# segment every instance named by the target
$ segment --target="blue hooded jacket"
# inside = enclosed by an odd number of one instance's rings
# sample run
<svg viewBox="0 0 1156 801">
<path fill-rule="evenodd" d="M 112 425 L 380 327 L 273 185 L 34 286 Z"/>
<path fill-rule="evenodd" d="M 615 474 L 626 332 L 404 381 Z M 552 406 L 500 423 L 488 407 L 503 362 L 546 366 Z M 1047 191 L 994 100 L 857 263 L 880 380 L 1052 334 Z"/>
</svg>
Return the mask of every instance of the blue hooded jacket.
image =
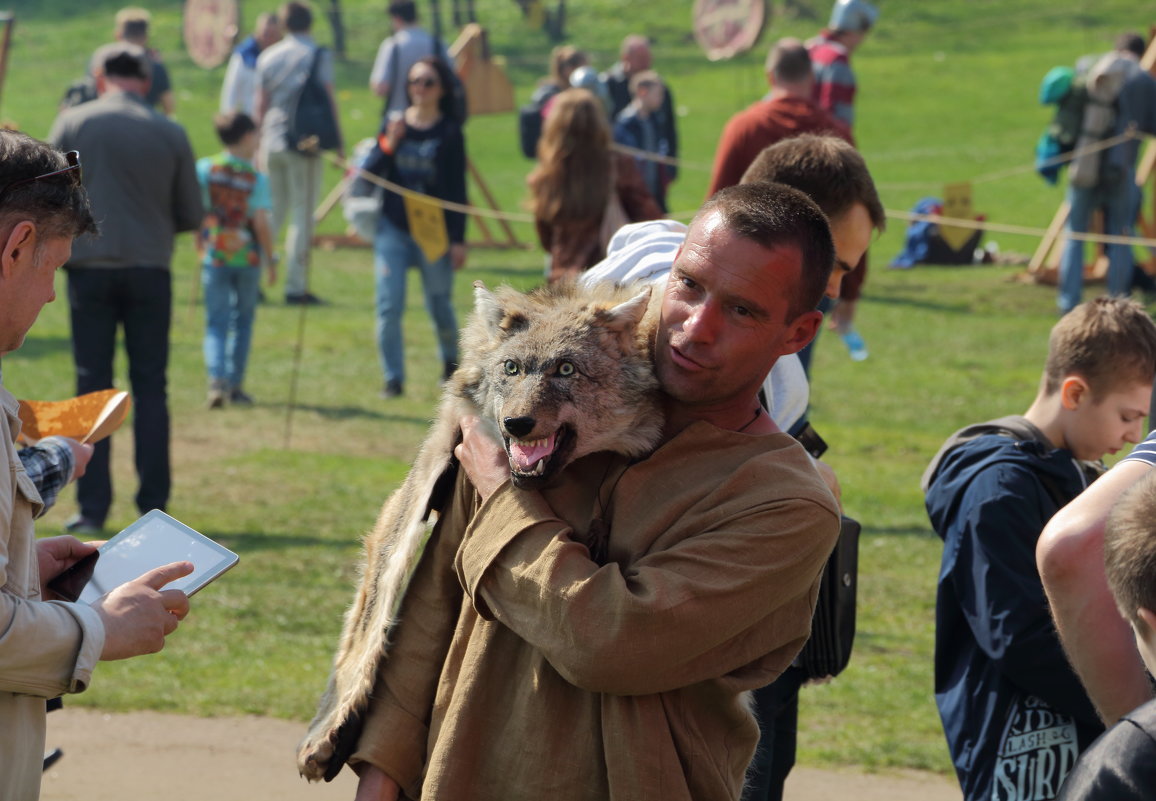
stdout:
<svg viewBox="0 0 1156 801">
<path fill-rule="evenodd" d="M 952 758 L 966 801 L 1053 799 L 1079 755 L 1104 729 L 1063 652 L 1050 615 L 1035 560 L 1035 546 L 1045 523 L 1065 504 L 1081 492 L 1096 470 L 1074 459 L 1070 451 L 1054 448 L 1037 428 L 1023 417 L 1009 417 L 961 430 L 949 440 L 925 473 L 926 506 L 932 525 L 944 542 L 936 605 L 935 696 Z"/>
</svg>

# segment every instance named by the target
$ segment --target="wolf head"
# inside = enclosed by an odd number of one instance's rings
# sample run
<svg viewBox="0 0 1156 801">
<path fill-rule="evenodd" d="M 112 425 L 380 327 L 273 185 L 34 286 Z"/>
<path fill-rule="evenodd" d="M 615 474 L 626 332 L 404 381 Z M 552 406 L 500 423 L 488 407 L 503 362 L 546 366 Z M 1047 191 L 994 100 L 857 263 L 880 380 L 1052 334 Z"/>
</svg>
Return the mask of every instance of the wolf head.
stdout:
<svg viewBox="0 0 1156 801">
<path fill-rule="evenodd" d="M 646 326 L 642 325 L 651 288 L 578 287 L 568 283 L 552 285 L 524 294 L 504 286 L 493 293 L 475 281 L 475 310 L 462 335 L 461 368 L 454 374 L 452 391 L 469 400 L 498 427 L 508 456 L 513 483 L 524 490 L 545 486 L 576 458 L 606 449 L 634 457 L 648 452 L 657 442 L 662 424 Z"/>
</svg>

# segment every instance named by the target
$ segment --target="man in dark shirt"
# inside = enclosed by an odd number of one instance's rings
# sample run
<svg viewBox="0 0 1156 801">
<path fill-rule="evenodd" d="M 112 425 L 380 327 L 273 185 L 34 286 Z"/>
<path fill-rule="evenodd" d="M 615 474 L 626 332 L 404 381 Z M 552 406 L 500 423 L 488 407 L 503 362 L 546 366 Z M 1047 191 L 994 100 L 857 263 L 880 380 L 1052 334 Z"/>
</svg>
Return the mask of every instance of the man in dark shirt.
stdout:
<svg viewBox="0 0 1156 801">
<path fill-rule="evenodd" d="M 151 75 L 148 53 L 138 45 L 117 43 L 101 48 L 95 57 L 98 100 L 61 112 L 50 133 L 51 142 L 62 150 L 79 150 L 86 156 L 84 182 L 103 233 L 98 239 L 88 234 L 77 239 L 68 264 L 72 343 L 78 394 L 112 387 L 117 327 L 123 326 L 133 401 L 135 462 L 140 481 L 136 504 L 141 513 L 167 505 L 170 485 L 167 367 L 171 304 L 170 264 L 175 233 L 196 230 L 204 214 L 196 176 L 194 156 L 183 128 L 150 108 L 145 100 Z M 85 475 L 78 483 L 79 514 L 66 525 L 73 532 L 96 533 L 102 529 L 112 501 L 108 439 L 98 444 Z"/>
</svg>

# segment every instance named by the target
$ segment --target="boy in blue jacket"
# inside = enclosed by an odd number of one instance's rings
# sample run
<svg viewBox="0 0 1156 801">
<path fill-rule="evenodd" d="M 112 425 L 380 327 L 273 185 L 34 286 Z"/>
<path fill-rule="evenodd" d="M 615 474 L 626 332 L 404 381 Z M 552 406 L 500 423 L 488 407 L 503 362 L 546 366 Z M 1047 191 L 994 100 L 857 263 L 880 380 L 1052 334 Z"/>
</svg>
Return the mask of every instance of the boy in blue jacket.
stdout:
<svg viewBox="0 0 1156 801">
<path fill-rule="evenodd" d="M 965 801 L 1047 801 L 1054 798 L 1079 755 L 1104 729 L 1089 699 L 1067 661 L 1053 626 L 1035 560 L 1035 544 L 1047 520 L 1102 472 L 1101 458 L 1141 439 L 1156 370 L 1156 326 L 1140 305 L 1127 299 L 1102 297 L 1077 307 L 1053 326 L 1040 390 L 1027 412 L 963 428 L 947 440 L 922 477 L 930 523 L 944 542 L 936 606 L 935 697 Z"/>
</svg>

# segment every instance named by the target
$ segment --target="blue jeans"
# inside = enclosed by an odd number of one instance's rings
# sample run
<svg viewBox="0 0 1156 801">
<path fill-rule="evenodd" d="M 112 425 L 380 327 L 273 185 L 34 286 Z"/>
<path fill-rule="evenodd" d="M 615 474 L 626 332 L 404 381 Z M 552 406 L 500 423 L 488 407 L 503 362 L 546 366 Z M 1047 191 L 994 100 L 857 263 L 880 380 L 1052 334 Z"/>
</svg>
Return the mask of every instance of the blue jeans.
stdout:
<svg viewBox="0 0 1156 801">
<path fill-rule="evenodd" d="M 206 315 L 206 326 L 203 349 L 208 375 L 211 380 L 225 382 L 232 387 L 242 387 L 250 348 L 252 330 L 259 293 L 260 269 L 256 267 L 215 267 L 206 264 L 202 269 L 202 282 Z"/>
<path fill-rule="evenodd" d="M 408 268 L 413 265 L 420 269 L 426 308 L 433 322 L 442 363 L 456 363 L 458 330 L 451 299 L 453 272 L 448 253 L 433 263 L 428 262 L 409 233 L 398 228 L 383 216 L 379 220 L 374 244 L 376 284 L 376 332 L 383 373 L 387 381 L 404 382 L 404 348 L 401 323 L 406 301 L 406 279 Z"/>
<path fill-rule="evenodd" d="M 1068 187 L 1067 198 L 1070 208 L 1067 231 L 1086 234 L 1092 213 L 1100 208 L 1104 208 L 1104 233 L 1112 235 L 1127 235 L 1131 233 L 1132 221 L 1129 217 L 1134 201 L 1130 186 L 1132 179 L 1130 175 L 1116 181 L 1087 189 Z M 1085 242 L 1068 239 L 1061 254 L 1058 306 L 1065 314 L 1082 301 Z M 1127 296 L 1130 290 L 1133 265 L 1131 247 L 1123 244 L 1106 244 L 1109 263 L 1107 282 L 1109 294 Z"/>
</svg>

